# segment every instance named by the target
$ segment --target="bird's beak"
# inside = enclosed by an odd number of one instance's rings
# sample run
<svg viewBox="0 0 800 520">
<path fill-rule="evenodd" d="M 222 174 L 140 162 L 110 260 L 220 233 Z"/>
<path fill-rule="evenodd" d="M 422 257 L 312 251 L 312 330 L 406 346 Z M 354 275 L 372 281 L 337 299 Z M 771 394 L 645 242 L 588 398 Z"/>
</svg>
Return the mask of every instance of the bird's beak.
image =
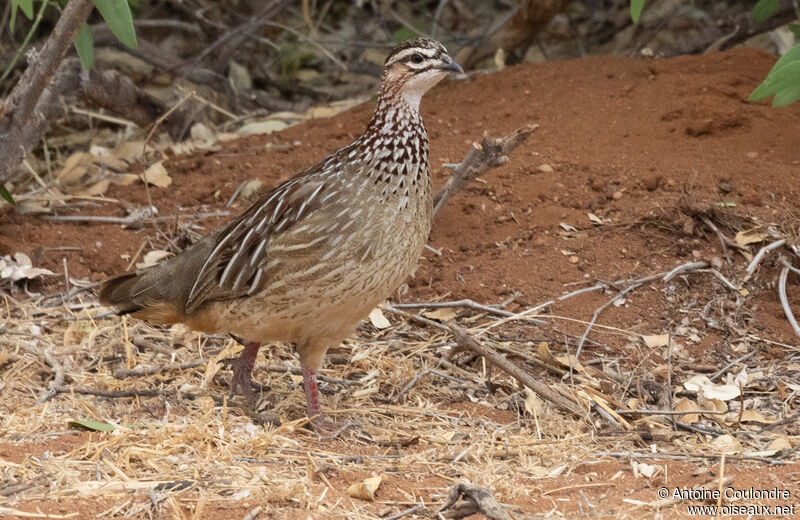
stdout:
<svg viewBox="0 0 800 520">
<path fill-rule="evenodd" d="M 442 61 L 446 60 L 445 62 L 435 68 L 445 71 L 452 72 L 464 73 L 463 68 L 456 62 L 451 58 L 447 57 Z"/>
</svg>

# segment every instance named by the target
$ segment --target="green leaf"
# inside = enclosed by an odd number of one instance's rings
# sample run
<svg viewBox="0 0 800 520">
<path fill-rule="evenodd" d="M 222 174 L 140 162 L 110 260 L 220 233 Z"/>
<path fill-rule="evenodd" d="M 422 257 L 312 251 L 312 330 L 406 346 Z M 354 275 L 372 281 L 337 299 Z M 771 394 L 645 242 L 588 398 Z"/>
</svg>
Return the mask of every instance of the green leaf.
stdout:
<svg viewBox="0 0 800 520">
<path fill-rule="evenodd" d="M 11 204 L 14 205 L 16 204 L 13 198 L 10 193 L 7 189 L 4 184 L 0 184 L 0 197 L 1 197 Z"/>
<path fill-rule="evenodd" d="M 18 8 L 26 15 L 29 20 L 32 20 L 34 15 L 33 0 L 11 0 L 11 14 L 9 22 L 9 28 L 13 33 L 15 26 L 16 14 Z"/>
<path fill-rule="evenodd" d="M 800 84 L 796 85 L 798 86 L 788 88 L 780 91 L 776 93 L 773 99 L 773 107 L 782 107 L 794 102 L 800 99 Z"/>
<path fill-rule="evenodd" d="M 789 23 L 788 26 L 789 30 L 794 34 L 796 39 L 800 41 L 800 24 L 794 23 Z"/>
<path fill-rule="evenodd" d="M 781 60 L 779 60 L 770 72 L 765 80 L 752 92 L 749 98 L 750 101 L 759 100 L 788 88 L 793 88 L 800 84 L 800 57 L 791 62 L 781 64 Z M 796 50 L 800 51 L 800 44 L 789 52 Z"/>
<path fill-rule="evenodd" d="M 94 59 L 93 46 L 93 38 L 91 30 L 85 22 L 76 35 L 74 42 L 74 44 L 80 59 L 83 68 L 88 70 L 92 68 Z"/>
<path fill-rule="evenodd" d="M 32 20 L 34 16 L 33 0 L 12 0 L 12 9 L 19 7 L 27 17 L 30 20 Z"/>
<path fill-rule="evenodd" d="M 630 5 L 630 9 L 631 17 L 634 23 L 638 23 L 642 11 L 644 6 L 645 0 L 631 0 Z"/>
<path fill-rule="evenodd" d="M 395 44 L 398 44 L 410 39 L 412 39 L 418 36 L 416 32 L 405 26 L 397 30 L 392 34 L 392 39 Z"/>
<path fill-rule="evenodd" d="M 96 7 L 114 35 L 125 45 L 131 48 L 137 48 L 137 41 L 131 11 L 129 6 L 127 0 L 93 0 Z"/>
<path fill-rule="evenodd" d="M 780 5 L 780 0 L 759 0 L 752 10 L 753 17 L 757 22 L 762 22 L 771 17 L 778 9 Z"/>
<path fill-rule="evenodd" d="M 114 426 L 108 423 L 94 421 L 88 420 L 82 420 L 73 420 L 68 422 L 69 426 L 74 428 L 92 431 L 111 432 L 115 430 Z"/>
</svg>

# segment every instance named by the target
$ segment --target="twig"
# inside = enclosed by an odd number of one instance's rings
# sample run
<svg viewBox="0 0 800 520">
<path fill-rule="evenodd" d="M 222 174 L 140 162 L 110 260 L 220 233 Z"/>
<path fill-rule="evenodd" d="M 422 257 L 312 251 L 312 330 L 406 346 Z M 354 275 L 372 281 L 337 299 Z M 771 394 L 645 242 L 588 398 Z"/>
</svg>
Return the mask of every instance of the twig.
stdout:
<svg viewBox="0 0 800 520">
<path fill-rule="evenodd" d="M 417 505 L 392 515 L 384 518 L 384 520 L 399 520 L 399 519 L 409 515 L 424 508 L 424 504 L 417 504 Z"/>
<path fill-rule="evenodd" d="M 388 403 L 394 404 L 404 395 L 420 380 L 425 376 L 430 374 L 435 375 L 462 385 L 468 384 L 462 380 L 435 369 L 428 368 L 420 372 L 393 397 L 387 400 Z"/>
<path fill-rule="evenodd" d="M 796 320 L 789 304 L 786 291 L 786 284 L 790 268 L 789 266 L 784 266 L 779 276 L 778 287 L 779 298 L 785 314 L 796 335 L 800 338 L 800 327 Z"/>
<path fill-rule="evenodd" d="M 594 311 L 592 318 L 580 339 L 578 343 L 575 356 L 573 361 L 578 362 L 580 354 L 590 331 L 594 325 L 601 312 L 616 301 L 622 298 L 627 294 L 647 283 L 643 281 L 637 281 L 621 291 L 616 295 Z M 574 363 L 570 362 L 570 373 L 572 376 Z"/>
<path fill-rule="evenodd" d="M 663 453 L 641 452 L 611 452 L 601 451 L 593 453 L 594 456 L 603 457 L 628 458 L 654 459 L 687 461 L 696 460 L 716 460 L 720 459 L 722 455 L 704 454 L 675 454 Z M 754 456 L 740 455 L 742 456 L 726 455 L 727 460 L 743 460 L 741 461 L 751 460 L 765 462 L 775 465 L 783 465 L 787 462 L 767 457 Z"/>
<path fill-rule="evenodd" d="M 46 401 L 60 394 L 71 393 L 85 395 L 92 395 L 100 397 L 113 398 L 144 397 L 169 396 L 180 395 L 189 399 L 195 399 L 201 395 L 161 389 L 129 389 L 107 390 L 74 385 L 55 386 L 48 391 Z"/>
<path fill-rule="evenodd" d="M 716 277 L 728 288 L 738 293 L 741 289 L 728 280 L 721 272 L 713 268 L 707 269 L 698 269 L 697 272 L 710 272 Z"/>
<path fill-rule="evenodd" d="M 452 507 L 463 497 L 466 507 L 460 508 L 455 518 L 463 518 L 472 514 L 480 513 L 492 520 L 512 520 L 512 518 L 506 510 L 494 499 L 489 490 L 469 483 L 461 482 L 451 488 L 446 502 L 439 508 L 438 512 L 440 513 Z"/>
<path fill-rule="evenodd" d="M 670 271 L 663 277 L 663 281 L 667 282 L 679 274 L 687 271 L 691 271 L 708 268 L 709 264 L 704 261 L 698 261 L 696 262 L 688 262 L 684 264 L 679 265 Z"/>
<path fill-rule="evenodd" d="M 502 309 L 477 303 L 470 299 L 462 299 L 462 300 L 447 302 L 419 302 L 400 304 L 393 304 L 394 309 L 409 309 L 432 308 L 453 308 L 464 307 L 504 317 L 516 317 L 518 313 L 513 313 Z M 543 325 L 547 322 L 530 318 L 524 318 L 538 325 Z"/>
<path fill-rule="evenodd" d="M 242 520 L 256 520 L 256 518 L 260 515 L 262 511 L 262 507 L 260 506 L 256 506 L 258 507 L 253 508 L 250 512 L 243 517 Z"/>
<path fill-rule="evenodd" d="M 714 381 L 725 373 L 729 369 L 739 363 L 749 358 L 755 354 L 758 350 L 754 350 L 749 353 L 742 356 L 732 361 L 726 365 L 708 378 L 712 381 Z"/>
<path fill-rule="evenodd" d="M 139 365 L 132 369 L 123 369 L 117 370 L 114 374 L 116 378 L 121 379 L 132 377 L 137 377 L 153 375 L 162 372 L 174 370 L 185 370 L 195 368 L 206 364 L 206 361 L 189 361 L 191 362 L 177 363 L 169 363 L 161 365 Z"/>
<path fill-rule="evenodd" d="M 466 330 L 452 322 L 448 322 L 447 327 L 460 347 L 482 356 L 488 361 L 507 373 L 551 403 L 559 409 L 580 417 L 584 416 L 584 410 L 574 402 L 569 400 L 548 385 L 534 378 L 515 364 L 511 362 L 504 356 L 488 348 L 475 338 L 468 334 Z"/>
<path fill-rule="evenodd" d="M 746 270 L 745 282 L 749 279 L 755 271 L 760 262 L 761 262 L 767 253 L 782 246 L 786 243 L 786 239 L 780 239 L 766 246 L 762 247 L 754 257 L 748 266 Z"/>
<path fill-rule="evenodd" d="M 52 369 L 54 373 L 54 380 L 48 385 L 49 389 L 36 400 L 37 404 L 40 404 L 49 400 L 59 393 L 58 390 L 64 384 L 65 372 L 64 366 L 54 358 L 50 350 L 43 350 L 43 356 L 45 361 Z"/>
<path fill-rule="evenodd" d="M 474 142 L 471 148 L 462 161 L 456 165 L 452 174 L 446 183 L 434 196 L 434 216 L 438 213 L 451 196 L 460 191 L 475 179 L 492 169 L 508 163 L 508 155 L 528 138 L 540 126 L 536 124 L 529 124 L 501 138 L 492 138 L 488 133 L 484 133 L 481 143 Z"/>
<path fill-rule="evenodd" d="M 614 410 L 614 412 L 623 415 L 665 415 L 670 416 L 675 415 L 679 416 L 693 414 L 722 415 L 730 413 L 732 412 L 728 411 L 704 410 L 690 410 L 686 411 L 672 410 Z"/>
</svg>

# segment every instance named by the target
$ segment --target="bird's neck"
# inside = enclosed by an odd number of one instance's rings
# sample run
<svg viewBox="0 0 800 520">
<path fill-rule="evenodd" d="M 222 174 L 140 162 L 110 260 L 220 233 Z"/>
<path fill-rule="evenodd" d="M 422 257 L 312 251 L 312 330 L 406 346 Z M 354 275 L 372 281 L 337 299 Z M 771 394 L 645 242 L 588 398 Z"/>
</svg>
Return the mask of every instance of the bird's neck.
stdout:
<svg viewBox="0 0 800 520">
<path fill-rule="evenodd" d="M 366 135 L 381 135 L 393 134 L 403 130 L 411 130 L 426 134 L 419 110 L 420 94 L 401 92 L 398 86 L 384 81 L 381 87 L 373 116 L 365 131 Z"/>
</svg>

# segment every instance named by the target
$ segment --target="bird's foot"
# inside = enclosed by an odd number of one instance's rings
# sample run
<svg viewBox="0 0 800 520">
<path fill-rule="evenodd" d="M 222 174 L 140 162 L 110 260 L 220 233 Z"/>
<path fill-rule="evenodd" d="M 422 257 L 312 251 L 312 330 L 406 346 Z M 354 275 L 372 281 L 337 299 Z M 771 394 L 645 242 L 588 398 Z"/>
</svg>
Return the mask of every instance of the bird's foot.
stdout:
<svg viewBox="0 0 800 520">
<path fill-rule="evenodd" d="M 223 363 L 229 366 L 233 372 L 230 385 L 231 388 L 230 393 L 231 396 L 239 395 L 251 397 L 255 394 L 260 393 L 265 389 L 261 385 L 252 380 L 251 374 L 254 367 L 260 345 L 258 342 L 250 342 L 245 344 L 245 348 L 237 359 L 223 361 Z"/>
<path fill-rule="evenodd" d="M 310 423 L 316 433 L 324 440 L 343 439 L 369 441 L 373 439 L 367 432 L 363 430 L 359 423 L 353 421 L 342 423 L 331 420 L 324 415 L 309 415 L 310 419 Z"/>
<path fill-rule="evenodd" d="M 243 396 L 249 398 L 261 393 L 265 390 L 264 386 L 256 382 L 251 378 L 250 373 L 242 370 L 237 370 L 235 363 L 239 360 L 234 360 L 233 374 L 231 378 L 230 389 L 230 396 Z"/>
</svg>

